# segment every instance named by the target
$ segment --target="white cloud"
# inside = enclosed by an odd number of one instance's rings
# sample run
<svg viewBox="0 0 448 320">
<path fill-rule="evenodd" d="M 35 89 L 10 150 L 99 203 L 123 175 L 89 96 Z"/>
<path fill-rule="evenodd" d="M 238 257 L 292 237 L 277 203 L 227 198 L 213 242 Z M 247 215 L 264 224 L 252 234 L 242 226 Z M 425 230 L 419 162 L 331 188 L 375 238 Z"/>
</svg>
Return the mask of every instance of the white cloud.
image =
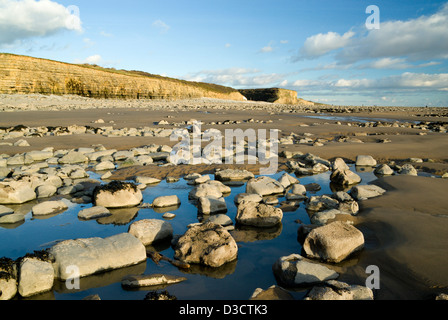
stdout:
<svg viewBox="0 0 448 320">
<path fill-rule="evenodd" d="M 289 40 L 280 40 L 281 45 L 282 44 L 286 44 L 289 43 Z"/>
<path fill-rule="evenodd" d="M 66 7 L 56 2 L 48 0 L 43 0 L 39 1 L 33 0 L 0 0 L 0 45 L 4 45 L 13 44 L 22 40 L 34 37 L 51 35 L 63 30 L 82 31 L 81 22 L 79 15 L 79 9 L 75 6 Z"/>
<path fill-rule="evenodd" d="M 261 49 L 260 50 L 261 53 L 268 53 L 273 51 L 273 47 L 269 45 L 267 46 L 266 46 Z"/>
<path fill-rule="evenodd" d="M 325 34 L 320 33 L 311 37 L 307 38 L 297 57 L 295 57 L 295 60 L 312 59 L 320 57 L 334 50 L 342 48 L 348 44 L 355 33 L 350 31 L 342 35 L 335 32 L 329 32 Z"/>
<path fill-rule="evenodd" d="M 376 68 L 386 68 L 391 65 L 397 68 L 403 68 L 410 62 L 423 61 L 435 59 L 448 59 L 448 2 L 437 12 L 429 16 L 423 16 L 405 21 L 398 20 L 382 22 L 379 30 L 368 30 L 360 27 L 356 32 L 349 31 L 342 35 L 334 32 L 322 33 L 312 36 L 307 39 L 297 55 L 293 57 L 293 61 L 317 58 L 332 52 L 338 65 L 346 65 L 368 60 L 377 60 L 371 67 Z"/>
<path fill-rule="evenodd" d="M 97 65 L 103 61 L 102 56 L 98 54 L 87 57 L 83 60 L 76 59 L 75 62 L 75 63 L 80 64 L 95 64 Z"/>
<path fill-rule="evenodd" d="M 421 91 L 440 91 L 447 87 L 448 79 L 448 73 L 433 74 L 405 72 L 401 74 L 374 79 L 369 79 L 365 78 L 361 79 L 339 79 L 330 81 L 320 80 L 296 80 L 292 86 L 304 89 L 305 88 L 316 90 L 327 90 L 336 91 L 340 90 L 373 91 L 381 90 L 396 91 L 416 90 Z"/>
<path fill-rule="evenodd" d="M 279 86 L 284 80 L 284 75 L 275 73 L 267 74 L 261 73 L 261 71 L 257 69 L 241 68 L 227 68 L 229 69 L 209 70 L 204 70 L 197 73 L 187 75 L 181 78 L 191 81 L 204 82 L 234 87 L 245 87 L 243 88 L 256 87 Z"/>
<path fill-rule="evenodd" d="M 105 32 L 106 31 L 101 31 L 100 34 L 101 36 L 111 38 L 109 37 L 113 37 L 113 34 Z"/>
<path fill-rule="evenodd" d="M 227 48 L 231 47 L 231 44 L 230 43 L 226 43 L 225 46 Z"/>
<path fill-rule="evenodd" d="M 152 23 L 152 26 L 158 29 L 159 29 L 160 33 L 165 33 L 169 31 L 170 27 L 170 26 L 166 24 L 166 23 L 161 20 L 157 20 Z"/>
</svg>

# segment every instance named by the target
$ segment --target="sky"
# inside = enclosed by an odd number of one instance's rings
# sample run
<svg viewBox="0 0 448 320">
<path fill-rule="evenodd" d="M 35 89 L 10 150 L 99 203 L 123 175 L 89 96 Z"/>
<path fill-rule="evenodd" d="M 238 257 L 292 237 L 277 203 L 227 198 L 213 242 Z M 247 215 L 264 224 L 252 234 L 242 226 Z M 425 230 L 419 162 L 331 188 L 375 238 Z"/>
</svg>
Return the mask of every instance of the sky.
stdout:
<svg viewBox="0 0 448 320">
<path fill-rule="evenodd" d="M 263 88 L 278 87 L 297 91 L 300 98 L 313 101 L 337 105 L 448 106 L 448 1 L 408 0 L 279 0 L 275 1 L 257 0 L 163 0 L 96 1 L 79 0 L 0 0 L 0 51 L 72 63 L 89 63 L 118 69 L 137 70 L 185 80 L 208 82 L 237 88 Z"/>
</svg>

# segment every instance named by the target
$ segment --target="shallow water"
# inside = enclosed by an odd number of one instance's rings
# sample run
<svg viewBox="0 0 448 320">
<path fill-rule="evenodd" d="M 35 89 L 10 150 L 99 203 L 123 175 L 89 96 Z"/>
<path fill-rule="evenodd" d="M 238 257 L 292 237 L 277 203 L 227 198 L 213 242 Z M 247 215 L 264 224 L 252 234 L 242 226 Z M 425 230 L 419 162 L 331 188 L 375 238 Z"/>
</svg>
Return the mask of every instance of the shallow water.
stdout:
<svg viewBox="0 0 448 320">
<path fill-rule="evenodd" d="M 357 122 L 361 123 L 376 122 L 387 122 L 392 123 L 396 122 L 403 123 L 413 123 L 417 124 L 421 122 L 420 121 L 416 121 L 399 119 L 383 118 L 373 117 L 368 117 L 348 116 L 339 116 L 322 114 L 320 115 L 307 115 L 302 117 L 320 119 L 326 120 L 339 121 Z"/>
<path fill-rule="evenodd" d="M 301 246 L 297 239 L 298 219 L 307 225 L 310 221 L 303 202 L 294 212 L 285 210 L 281 226 L 277 228 L 262 229 L 237 227 L 232 233 L 239 246 L 238 259 L 219 268 L 206 268 L 193 265 L 189 271 L 182 271 L 163 260 L 157 265 L 150 259 L 139 265 L 81 279 L 79 290 L 68 290 L 63 282 L 56 281 L 53 291 L 33 298 L 38 299 L 79 300 L 89 295 L 97 294 L 104 300 L 143 300 L 147 292 L 162 288 L 148 288 L 136 290 L 122 289 L 121 279 L 128 274 L 149 274 L 160 273 L 187 277 L 187 281 L 167 287 L 166 290 L 180 300 L 244 300 L 249 298 L 257 287 L 266 289 L 276 283 L 272 270 L 272 265 L 279 257 L 301 252 Z M 70 239 L 94 237 L 106 237 L 128 231 L 129 225 L 136 221 L 144 219 L 161 219 L 164 212 L 172 212 L 177 216 L 169 221 L 174 229 L 174 234 L 184 234 L 188 224 L 201 221 L 203 217 L 199 215 L 196 205 L 188 199 L 188 192 L 195 187 L 187 184 L 184 178 L 175 183 L 168 183 L 164 180 L 157 185 L 143 189 L 143 203 L 152 203 L 153 199 L 161 195 L 177 195 L 181 201 L 180 207 L 163 210 L 155 210 L 151 208 L 137 208 L 114 210 L 112 216 L 88 221 L 80 221 L 77 216 L 80 210 L 91 206 L 91 204 L 75 204 L 63 213 L 38 219 L 32 216 L 30 209 L 35 202 L 20 206 L 10 206 L 16 210 L 24 210 L 28 212 L 24 223 L 18 226 L 0 225 L 0 257 L 18 258 L 34 251 L 51 247 L 56 241 Z M 312 195 L 331 194 L 332 190 L 329 183 L 329 172 L 317 175 L 298 177 L 301 184 L 318 183 L 322 189 L 317 192 L 308 192 L 308 196 Z M 225 197 L 228 210 L 227 215 L 235 222 L 236 208 L 234 198 L 237 194 L 245 192 L 245 184 L 231 187 L 231 193 Z M 157 244 L 155 250 L 172 259 L 174 253 L 169 241 Z M 372 171 L 357 171 L 363 180 L 361 184 L 366 184 L 376 179 Z M 291 292 L 295 298 L 300 299 L 305 295 L 306 290 Z M 271 177 L 278 179 L 284 172 L 280 172 Z M 99 176 L 91 172 L 91 177 L 97 180 Z M 285 197 L 279 197 L 279 202 L 284 201 Z"/>
</svg>

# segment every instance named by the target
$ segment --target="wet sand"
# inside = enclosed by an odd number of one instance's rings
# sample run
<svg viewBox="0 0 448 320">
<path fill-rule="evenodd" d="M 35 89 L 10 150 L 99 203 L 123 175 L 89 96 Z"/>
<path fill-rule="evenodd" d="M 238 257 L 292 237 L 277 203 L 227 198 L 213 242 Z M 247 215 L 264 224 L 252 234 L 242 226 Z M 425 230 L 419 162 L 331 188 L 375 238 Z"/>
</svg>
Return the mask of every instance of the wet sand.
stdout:
<svg viewBox="0 0 448 320">
<path fill-rule="evenodd" d="M 51 126 L 86 125 L 95 127 L 112 126 L 116 128 L 149 126 L 157 127 L 154 122 L 162 120 L 177 122 L 194 119 L 209 123 L 213 121 L 236 120 L 245 121 L 249 119 L 266 121 L 271 119 L 271 123 L 243 123 L 230 125 L 203 125 L 202 129 L 213 128 L 223 130 L 229 128 L 281 129 L 280 138 L 293 132 L 297 134 L 311 133 L 313 139 L 320 138 L 331 140 L 320 146 L 314 146 L 309 144 L 279 145 L 279 151 L 287 150 L 313 154 L 329 160 L 339 157 L 353 162 L 358 154 L 372 155 L 380 163 L 405 160 L 412 157 L 425 159 L 424 163 L 415 163 L 415 168 L 438 175 L 448 172 L 448 133 L 428 132 L 423 136 L 420 129 L 395 127 L 360 127 L 347 125 L 348 121 L 309 118 L 307 113 L 279 113 L 273 105 L 272 110 L 252 110 L 246 107 L 239 110 L 154 110 L 128 107 L 118 108 L 58 111 L 2 112 L 0 116 L 0 128 L 22 124 L 28 126 Z M 448 262 L 448 212 L 448 179 L 404 176 L 393 176 L 380 179 L 374 182 L 388 191 L 384 196 L 360 202 L 361 210 L 356 223 L 366 236 L 366 248 L 360 256 L 359 265 L 344 277 L 361 279 L 366 278 L 365 266 L 376 265 L 381 269 L 381 289 L 376 291 L 376 299 L 431 299 L 435 293 L 448 292 L 448 273 L 446 269 Z M 0 145 L 0 153 L 12 154 L 45 148 L 51 146 L 57 149 L 68 149 L 102 144 L 109 149 L 123 150 L 153 144 L 175 145 L 167 138 L 145 137 L 117 137 L 111 138 L 99 135 L 82 134 L 63 136 L 35 138 L 26 138 L 31 147 L 19 147 Z M 179 177 L 190 172 L 211 173 L 218 166 L 170 166 L 161 168 L 152 166 L 127 168 L 116 172 L 112 178 L 125 179 L 137 175 L 144 175 L 163 179 L 167 176 Z M 409 111 L 350 113 L 348 116 L 397 119 L 412 121 L 447 121 L 446 108 L 440 117 L 428 116 L 416 116 L 411 108 Z M 364 143 L 333 141 L 337 136 L 349 136 L 360 140 Z M 257 174 L 258 166 L 244 165 L 239 167 L 249 170 Z M 378 143 L 378 139 L 390 139 L 391 143 Z M 94 124 L 96 119 L 103 119 L 105 124 Z M 232 165 L 223 165 L 219 168 L 236 167 Z M 174 126 L 162 125 L 168 129 Z"/>
</svg>

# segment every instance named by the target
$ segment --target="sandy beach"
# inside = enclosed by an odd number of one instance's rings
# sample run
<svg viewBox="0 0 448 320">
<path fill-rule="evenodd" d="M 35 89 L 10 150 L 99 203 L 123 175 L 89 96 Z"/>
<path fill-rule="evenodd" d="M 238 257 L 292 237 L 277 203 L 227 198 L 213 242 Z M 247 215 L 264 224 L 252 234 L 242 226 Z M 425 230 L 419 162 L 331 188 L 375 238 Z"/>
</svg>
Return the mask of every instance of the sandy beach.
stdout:
<svg viewBox="0 0 448 320">
<path fill-rule="evenodd" d="M 49 98 L 38 111 L 0 112 L 0 128 L 22 125 L 29 127 L 52 126 L 89 126 L 95 128 L 111 125 L 114 129 L 151 127 L 176 128 L 177 124 L 193 119 L 203 122 L 202 129 L 214 128 L 219 130 L 232 129 L 280 129 L 279 140 L 294 134 L 312 139 L 308 143 L 290 144 L 279 144 L 279 153 L 287 151 L 309 153 L 331 161 L 338 157 L 342 158 L 348 163 L 353 163 L 358 155 L 370 155 L 381 164 L 397 164 L 412 163 L 415 168 L 427 175 L 418 177 L 399 175 L 380 178 L 373 183 L 388 191 L 384 196 L 360 202 L 360 213 L 355 220 L 366 239 L 366 250 L 359 256 L 359 269 L 353 269 L 342 277 L 341 281 L 366 278 L 363 272 L 368 265 L 378 265 L 381 271 L 381 286 L 376 299 L 431 299 L 448 288 L 448 275 L 446 268 L 448 257 L 446 250 L 448 243 L 448 201 L 446 194 L 448 187 L 448 179 L 441 179 L 442 175 L 448 172 L 448 133 L 418 128 L 419 122 L 438 123 L 447 126 L 448 116 L 446 109 L 404 108 L 365 108 L 358 112 L 320 112 L 325 107 L 296 108 L 295 112 L 285 111 L 275 105 L 264 104 L 261 111 L 260 104 L 238 103 L 220 106 L 219 102 L 207 102 L 210 107 L 193 108 L 194 102 L 172 102 L 176 107 L 158 107 L 155 101 L 145 106 L 134 101 L 105 101 L 106 108 L 95 108 L 103 101 L 82 99 L 62 101 L 61 105 L 89 105 L 93 107 L 68 110 L 59 110 Z M 170 141 L 169 137 L 115 136 L 84 134 L 35 137 L 25 137 L 30 146 L 13 146 L 18 139 L 0 140 L 0 154 L 10 155 L 52 147 L 56 149 L 73 149 L 101 144 L 107 149 L 127 150 L 153 144 L 174 146 L 175 142 Z M 139 166 L 120 169 L 113 173 L 112 179 L 125 180 L 137 175 L 163 179 L 167 177 L 181 177 L 188 173 L 212 173 L 217 168 L 242 168 L 258 174 L 259 165 L 184 165 L 160 167 L 156 165 Z M 16 100 L 21 103 L 41 105 L 43 101 L 20 97 Z M 0 100 L 4 105 L 13 106 L 15 99 L 8 95 Z M 284 170 L 288 159 L 279 158 L 279 171 Z M 218 124 L 219 121 L 238 121 L 232 124 Z M 154 124 L 165 119 L 169 124 L 158 125 Z M 366 122 L 378 124 L 365 126 Z"/>
</svg>

